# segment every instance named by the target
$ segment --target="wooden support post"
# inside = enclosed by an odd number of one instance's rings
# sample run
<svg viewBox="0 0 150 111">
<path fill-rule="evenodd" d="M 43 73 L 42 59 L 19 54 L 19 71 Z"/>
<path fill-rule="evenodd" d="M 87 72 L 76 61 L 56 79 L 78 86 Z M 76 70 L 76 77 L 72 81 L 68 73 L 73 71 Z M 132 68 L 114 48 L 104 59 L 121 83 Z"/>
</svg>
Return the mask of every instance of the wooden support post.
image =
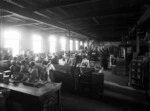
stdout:
<svg viewBox="0 0 150 111">
<path fill-rule="evenodd" d="M 149 41 L 149 55 L 148 53 L 149 57 L 149 73 L 148 78 L 149 76 L 149 82 L 148 91 L 148 95 L 150 99 L 150 39 Z"/>
<path fill-rule="evenodd" d="M 1 24 L 0 27 L 0 60 L 2 56 L 1 55 L 2 54 L 3 42 L 2 43 L 3 39 L 2 37 L 3 33 L 3 26 Z"/>
<path fill-rule="evenodd" d="M 70 50 L 70 39 L 71 41 L 70 37 L 71 39 L 70 30 L 68 30 L 69 35 L 68 33 L 69 42 L 69 46 L 68 44 L 69 48 L 69 58 L 71 56 L 70 53 L 71 55 Z"/>
<path fill-rule="evenodd" d="M 149 75 L 150 73 L 150 39 L 149 42 L 149 55 L 148 53 L 149 57 Z M 150 75 L 149 76 L 150 78 Z M 150 83 L 150 80 L 149 81 Z"/>
<path fill-rule="evenodd" d="M 0 51 L 2 47 L 2 27 L 0 25 Z"/>
<path fill-rule="evenodd" d="M 136 50 L 137 56 L 139 54 L 140 50 L 140 38 L 138 34 L 137 33 L 136 40 Z"/>
</svg>

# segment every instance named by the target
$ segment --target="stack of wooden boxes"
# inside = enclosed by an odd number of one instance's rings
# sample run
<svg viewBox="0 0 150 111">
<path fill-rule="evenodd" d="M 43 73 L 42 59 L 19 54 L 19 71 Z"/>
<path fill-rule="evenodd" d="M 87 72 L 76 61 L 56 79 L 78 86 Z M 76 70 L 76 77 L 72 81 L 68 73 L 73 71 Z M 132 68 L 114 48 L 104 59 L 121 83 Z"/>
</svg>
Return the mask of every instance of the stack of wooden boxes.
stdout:
<svg viewBox="0 0 150 111">
<path fill-rule="evenodd" d="M 145 83 L 144 79 L 143 68 L 143 64 L 144 64 L 142 60 L 132 60 L 130 69 L 129 80 L 129 85 L 132 86 L 139 87 L 140 88 L 144 88 L 144 81 Z"/>
</svg>

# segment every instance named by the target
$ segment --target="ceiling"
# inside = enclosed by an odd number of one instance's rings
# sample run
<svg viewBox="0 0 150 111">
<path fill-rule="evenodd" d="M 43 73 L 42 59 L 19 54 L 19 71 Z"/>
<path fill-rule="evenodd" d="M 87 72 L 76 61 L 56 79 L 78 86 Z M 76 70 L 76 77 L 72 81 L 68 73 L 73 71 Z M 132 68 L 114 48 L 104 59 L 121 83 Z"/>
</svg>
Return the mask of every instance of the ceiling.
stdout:
<svg viewBox="0 0 150 111">
<path fill-rule="evenodd" d="M 122 37 L 128 34 L 129 30 L 131 30 L 143 14 L 143 8 L 148 0 L 0 0 L 0 22 L 5 25 L 19 27 L 25 27 L 30 28 L 34 30 L 36 30 L 60 33 L 67 33 L 70 31 L 72 35 L 73 37 L 73 35 L 82 39 L 87 38 L 106 41 L 120 41 Z"/>
</svg>

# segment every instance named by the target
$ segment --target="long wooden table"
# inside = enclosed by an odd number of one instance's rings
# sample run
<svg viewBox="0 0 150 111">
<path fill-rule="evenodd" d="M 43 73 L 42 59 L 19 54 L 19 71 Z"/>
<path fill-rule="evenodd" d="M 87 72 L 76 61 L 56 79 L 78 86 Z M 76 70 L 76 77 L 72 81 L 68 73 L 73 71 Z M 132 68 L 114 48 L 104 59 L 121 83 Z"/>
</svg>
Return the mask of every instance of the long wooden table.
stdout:
<svg viewBox="0 0 150 111">
<path fill-rule="evenodd" d="M 10 90 L 10 95 L 7 100 L 8 101 L 16 101 L 22 105 L 23 107 L 24 105 L 25 110 L 30 111 L 36 110 L 37 111 L 43 111 L 44 109 L 44 108 L 48 107 L 48 103 L 49 105 L 51 101 L 51 99 L 55 94 L 57 101 L 57 105 L 60 106 L 61 106 L 60 98 L 61 94 L 61 90 L 60 92 L 61 87 L 61 83 L 47 83 L 41 87 L 39 88 L 23 85 L 24 84 L 20 83 L 17 85 L 15 85 L 11 83 L 8 84 L 0 83 L 0 87 L 3 88 L 11 89 Z"/>
</svg>

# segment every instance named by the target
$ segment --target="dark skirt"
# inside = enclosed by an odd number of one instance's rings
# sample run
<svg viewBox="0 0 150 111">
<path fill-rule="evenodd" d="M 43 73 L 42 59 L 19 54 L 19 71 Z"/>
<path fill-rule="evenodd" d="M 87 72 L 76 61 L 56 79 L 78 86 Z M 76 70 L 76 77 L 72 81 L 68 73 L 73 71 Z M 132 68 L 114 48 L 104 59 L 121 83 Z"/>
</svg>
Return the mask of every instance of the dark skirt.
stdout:
<svg viewBox="0 0 150 111">
<path fill-rule="evenodd" d="M 51 80 L 51 82 L 55 82 L 54 75 L 54 73 L 51 69 L 50 71 L 50 75 L 49 76 Z"/>
</svg>

